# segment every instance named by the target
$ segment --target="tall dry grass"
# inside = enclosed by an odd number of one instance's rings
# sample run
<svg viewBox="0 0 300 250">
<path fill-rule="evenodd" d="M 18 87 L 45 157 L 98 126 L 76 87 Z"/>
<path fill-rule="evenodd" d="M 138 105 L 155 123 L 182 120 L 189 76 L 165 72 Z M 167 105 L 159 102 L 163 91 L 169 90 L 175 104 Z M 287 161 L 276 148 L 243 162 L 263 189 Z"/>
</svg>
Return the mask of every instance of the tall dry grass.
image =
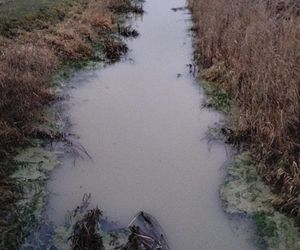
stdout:
<svg viewBox="0 0 300 250">
<path fill-rule="evenodd" d="M 108 8 L 112 2 L 107 0 L 91 0 L 83 5 L 78 3 L 69 8 L 64 10 L 66 18 L 54 25 L 42 29 L 34 30 L 29 32 L 20 28 L 17 35 L 12 38 L 8 38 L 0 35 L 0 122 L 0 159 L 8 158 L 16 145 L 21 145 L 27 142 L 28 131 L 32 131 L 32 121 L 40 108 L 51 101 L 54 97 L 51 90 L 51 78 L 58 66 L 66 61 L 75 60 L 84 60 L 93 57 L 94 53 L 92 43 L 100 40 L 103 32 L 112 28 L 112 15 Z M 112 1 L 115 5 L 117 1 Z"/>
<path fill-rule="evenodd" d="M 1 137 L 0 144 L 0 156 L 4 157 L 5 151 L 11 146 L 16 145 L 24 140 L 24 133 L 28 128 L 29 124 L 32 120 L 35 112 L 39 107 L 51 100 L 53 96 L 49 87 L 48 82 L 49 78 L 58 64 L 58 60 L 50 49 L 46 47 L 36 47 L 29 44 L 19 46 L 10 45 L 3 50 L 0 56 L 0 133 Z"/>
<path fill-rule="evenodd" d="M 70 5 L 62 3 L 62 7 L 58 10 L 63 14 L 58 17 L 52 16 L 52 8 L 45 15 L 50 18 L 43 18 L 40 13 L 32 13 L 30 22 L 19 20 L 13 24 L 13 32 L 8 31 L 0 33 L 0 149 L 0 160 L 12 155 L 15 146 L 26 144 L 29 131 L 33 131 L 32 121 L 39 109 L 54 98 L 51 91 L 51 78 L 58 66 L 68 61 L 74 61 L 91 59 L 95 54 L 94 43 L 102 42 L 107 57 L 116 60 L 128 49 L 124 44 L 115 41 L 108 36 L 112 31 L 114 20 L 112 11 L 134 12 L 138 7 L 132 4 L 131 0 L 83 0 L 75 1 Z M 36 21 L 44 25 L 33 26 Z M 23 25 L 15 27 L 19 23 Z"/>
<path fill-rule="evenodd" d="M 228 91 L 239 107 L 239 111 L 233 115 L 235 124 L 235 135 L 245 138 L 257 160 L 264 163 L 266 167 L 261 169 L 267 181 L 285 196 L 280 205 L 296 215 L 300 216 L 300 79 L 300 2 L 296 0 L 287 0 L 283 1 L 275 0 L 190 0 L 189 3 L 192 10 L 196 25 L 195 29 L 198 35 L 196 45 L 198 50 L 197 58 L 206 69 L 203 73 L 204 78 L 216 81 L 220 87 Z"/>
</svg>

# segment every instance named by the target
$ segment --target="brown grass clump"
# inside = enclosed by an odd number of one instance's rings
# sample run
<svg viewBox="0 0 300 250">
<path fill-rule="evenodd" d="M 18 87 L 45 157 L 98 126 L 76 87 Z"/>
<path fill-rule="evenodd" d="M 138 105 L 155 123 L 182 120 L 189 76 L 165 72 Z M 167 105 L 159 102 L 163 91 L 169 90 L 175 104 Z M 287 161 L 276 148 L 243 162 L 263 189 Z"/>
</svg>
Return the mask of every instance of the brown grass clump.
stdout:
<svg viewBox="0 0 300 250">
<path fill-rule="evenodd" d="M 57 56 L 62 60 L 85 60 L 94 56 L 94 50 L 91 44 L 100 41 L 106 32 L 111 31 L 113 24 L 111 13 L 106 12 L 110 2 L 104 1 L 91 0 L 88 4 L 86 9 L 82 10 L 75 8 L 70 12 L 70 17 L 57 25 L 50 30 L 52 32 L 44 31 L 39 35 L 48 46 L 52 48 Z"/>
<path fill-rule="evenodd" d="M 193 11 L 196 25 L 195 30 L 198 35 L 197 46 L 198 51 L 197 58 L 206 69 L 203 73 L 204 78 L 218 82 L 220 88 L 225 89 L 232 97 L 239 107 L 239 112 L 234 114 L 235 126 L 234 133 L 247 139 L 247 143 L 258 161 L 262 162 L 266 167 L 261 169 L 267 181 L 280 192 L 285 194 L 284 202 L 291 204 L 289 211 L 300 218 L 300 83 L 300 6 L 299 1 L 292 0 L 278 1 L 257 0 L 253 1 L 227 0 L 190 0 L 190 6 Z M 286 203 L 284 207 L 290 207 Z"/>
<path fill-rule="evenodd" d="M 54 50 L 57 56 L 62 59 L 76 60 L 81 59 L 86 59 L 90 58 L 93 54 L 93 50 L 90 44 L 85 42 L 81 36 L 73 29 L 75 28 L 68 29 L 69 25 L 63 26 L 59 27 L 54 34 L 49 34 L 45 35 L 44 39 L 46 43 L 50 47 Z"/>
<path fill-rule="evenodd" d="M 113 25 L 113 23 L 111 13 L 107 12 L 107 10 L 105 11 L 106 8 L 112 4 L 111 1 L 103 1 L 101 6 L 98 1 L 93 1 L 89 3 L 89 8 L 85 10 L 82 17 L 85 22 L 89 22 L 93 27 L 98 27 L 101 29 L 111 29 Z"/>
<path fill-rule="evenodd" d="M 112 29 L 113 24 L 111 15 L 109 13 L 105 13 L 105 9 L 107 9 L 107 4 L 103 1 L 90 1 L 87 8 L 78 15 L 78 9 L 74 9 L 71 13 L 71 17 L 52 28 L 51 33 L 47 32 L 40 34 L 46 44 L 53 49 L 56 55 L 63 60 L 84 60 L 93 57 L 94 53 L 94 49 L 92 48 L 92 44 L 100 40 L 102 33 Z"/>
<path fill-rule="evenodd" d="M 0 123 L 1 131 L 0 154 L 3 158 L 6 150 L 22 141 L 24 132 L 29 127 L 28 123 L 32 121 L 36 109 L 51 100 L 53 96 L 47 82 L 55 69 L 58 63 L 57 59 L 49 48 L 45 47 L 35 47 L 29 44 L 19 47 L 19 44 L 13 44 L 4 49 L 0 58 Z"/>
<path fill-rule="evenodd" d="M 104 52 L 106 55 L 106 57 L 112 61 L 116 61 L 120 59 L 120 58 L 123 54 L 127 53 L 128 49 L 127 45 L 122 42 L 113 40 L 114 39 L 107 39 L 105 43 Z"/>
</svg>

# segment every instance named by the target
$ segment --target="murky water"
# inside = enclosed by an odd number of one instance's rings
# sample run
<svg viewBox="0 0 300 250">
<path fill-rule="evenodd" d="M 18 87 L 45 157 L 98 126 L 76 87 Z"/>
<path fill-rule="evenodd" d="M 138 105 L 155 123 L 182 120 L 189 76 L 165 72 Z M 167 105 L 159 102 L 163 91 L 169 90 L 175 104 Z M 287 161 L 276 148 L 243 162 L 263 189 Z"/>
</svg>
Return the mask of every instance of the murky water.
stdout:
<svg viewBox="0 0 300 250">
<path fill-rule="evenodd" d="M 127 55 L 134 60 L 119 63 L 98 71 L 82 73 L 73 80 L 73 85 L 77 87 L 72 92 L 70 116 L 75 134 L 80 136 L 79 140 L 93 159 L 77 159 L 74 166 L 74 159 L 64 159 L 63 165 L 52 174 L 48 187 L 52 194 L 49 201 L 48 214 L 51 220 L 59 224 L 68 210 L 74 209 L 85 193 L 92 193 L 92 205 L 99 205 L 108 217 L 125 225 L 140 210 L 146 211 L 156 217 L 166 231 L 172 250 L 239 250 L 256 249 L 251 240 L 252 233 L 247 230 L 247 225 L 243 225 L 236 221 L 230 220 L 222 210 L 218 195 L 218 189 L 223 177 L 222 165 L 227 158 L 225 146 L 217 143 L 209 144 L 206 135 L 209 127 L 220 119 L 218 113 L 200 108 L 204 97 L 201 89 L 190 74 L 187 65 L 192 59 L 192 43 L 187 29 L 191 26 L 188 10 L 174 12 L 170 8 L 185 6 L 185 0 L 148 0 L 145 5 L 146 13 L 142 19 L 135 22 L 141 35 L 138 39 L 127 42 L 132 51 Z"/>
</svg>

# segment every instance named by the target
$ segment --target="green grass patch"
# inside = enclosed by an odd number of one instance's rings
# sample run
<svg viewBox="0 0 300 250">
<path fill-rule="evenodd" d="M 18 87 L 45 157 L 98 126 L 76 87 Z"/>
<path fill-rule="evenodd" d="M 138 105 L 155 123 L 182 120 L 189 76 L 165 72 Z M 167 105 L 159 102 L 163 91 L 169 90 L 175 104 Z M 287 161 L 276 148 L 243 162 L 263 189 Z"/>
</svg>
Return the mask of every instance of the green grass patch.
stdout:
<svg viewBox="0 0 300 250">
<path fill-rule="evenodd" d="M 57 152 L 51 152 L 39 146 L 25 149 L 20 149 L 19 153 L 14 160 L 16 167 L 16 171 L 9 177 L 15 181 L 15 185 L 20 189 L 22 196 L 14 206 L 10 210 L 8 217 L 12 219 L 7 227 L 1 233 L 0 249 L 18 249 L 28 235 L 39 223 L 42 209 L 43 208 L 44 200 L 47 194 L 44 188 L 45 182 L 48 177 L 48 173 L 59 163 L 57 159 Z"/>
<path fill-rule="evenodd" d="M 207 96 L 207 99 L 206 99 L 204 104 L 203 105 L 204 107 L 213 108 L 217 110 L 219 110 L 223 112 L 228 113 L 231 111 L 233 104 L 232 98 L 230 96 L 224 89 L 219 88 L 213 83 L 207 82 L 203 80 L 200 82 L 203 84 L 201 84 Z"/>
</svg>

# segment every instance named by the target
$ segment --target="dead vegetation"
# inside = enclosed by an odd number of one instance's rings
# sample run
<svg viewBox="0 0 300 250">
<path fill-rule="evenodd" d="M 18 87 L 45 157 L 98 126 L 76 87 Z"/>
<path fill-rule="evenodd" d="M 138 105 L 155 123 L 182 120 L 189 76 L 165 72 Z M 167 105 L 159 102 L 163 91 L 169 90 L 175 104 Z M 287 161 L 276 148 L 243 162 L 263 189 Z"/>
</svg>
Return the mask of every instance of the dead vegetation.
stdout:
<svg viewBox="0 0 300 250">
<path fill-rule="evenodd" d="M 121 36 L 125 37 L 129 38 L 127 37 L 131 37 L 135 38 L 139 35 L 138 31 L 132 28 L 131 26 L 121 27 L 118 24 L 118 32 Z"/>
<path fill-rule="evenodd" d="M 32 122 L 39 108 L 53 100 L 55 98 L 51 89 L 51 78 L 60 65 L 67 61 L 86 60 L 94 56 L 94 51 L 91 43 L 101 40 L 101 34 L 108 29 L 112 29 L 112 17 L 107 10 L 109 2 L 93 0 L 87 4 L 87 7 L 79 5 L 75 5 L 64 14 L 69 16 L 55 25 L 48 28 L 36 30 L 29 32 L 20 27 L 17 35 L 12 38 L 0 37 L 0 44 L 2 52 L 0 56 L 0 124 L 1 129 L 0 154 L 1 158 L 8 155 L 12 152 L 14 146 L 22 144 L 26 142 L 26 135 L 30 134 Z"/>
<path fill-rule="evenodd" d="M 204 66 L 203 77 L 208 80 L 213 82 L 217 87 L 226 91 L 238 106 L 238 111 L 233 112 L 233 135 L 235 139 L 247 144 L 258 162 L 262 163 L 260 170 L 267 182 L 273 186 L 274 190 L 282 194 L 282 200 L 274 202 L 277 207 L 300 219 L 300 5 L 299 1 L 291 0 L 281 1 L 257 0 L 253 1 L 227 0 L 190 0 L 189 3 L 192 10 L 196 25 L 193 29 L 197 34 L 198 39 L 196 43 L 197 50 L 196 59 Z"/>
<path fill-rule="evenodd" d="M 129 0 L 112 0 L 111 4 L 110 5 L 110 9 L 115 13 L 121 14 L 124 13 L 128 13 L 130 12 L 136 14 L 143 14 L 144 12 L 143 8 L 141 4 L 142 3 L 136 4 L 138 3 L 133 3 Z M 139 0 L 138 0 L 136 2 L 143 2 Z"/>
<path fill-rule="evenodd" d="M 101 237 L 99 233 L 99 223 L 100 219 L 102 216 L 102 212 L 97 208 L 95 208 L 87 212 L 82 220 L 76 222 L 76 223 L 73 230 L 73 234 L 70 238 L 71 242 L 71 249 L 74 250 L 104 250 L 103 242 Z"/>
<path fill-rule="evenodd" d="M 13 225 L 14 218 L 9 218 L 9 212 L 22 195 L 22 183 L 17 183 L 8 176 L 14 172 L 14 162 L 13 158 L 16 153 L 16 148 L 32 145 L 32 138 L 55 140 L 63 136 L 51 131 L 43 130 L 35 125 L 45 122 L 41 115 L 42 109 L 56 99 L 52 86 L 52 79 L 56 71 L 67 62 L 80 62 L 95 58 L 96 43 L 101 43 L 107 58 L 113 61 L 119 60 L 122 55 L 127 52 L 127 46 L 119 39 L 115 39 L 117 33 L 114 16 L 110 9 L 117 8 L 120 12 L 125 1 L 127 7 L 122 13 L 129 11 L 136 12 L 135 7 L 129 8 L 131 1 L 115 0 L 77 0 L 70 3 L 26 15 L 19 20 L 7 20 L 0 24 L 0 121 L 0 189 L 1 198 L 0 219 L 0 233 L 11 242 L 15 242 L 16 235 L 13 230 L 11 232 L 7 231 L 7 227 Z"/>
<path fill-rule="evenodd" d="M 20 143 L 27 141 L 24 135 L 31 129 L 29 124 L 34 118 L 35 112 L 37 108 L 45 104 L 53 99 L 53 95 L 49 87 L 48 82 L 49 78 L 53 73 L 58 64 L 58 60 L 49 48 L 45 47 L 35 47 L 31 44 L 21 45 L 17 46 L 14 44 L 6 47 L 2 52 L 0 59 L 0 129 L 1 133 L 0 150 L 0 158 L 4 157 L 11 152 L 11 147 L 16 146 Z"/>
<path fill-rule="evenodd" d="M 117 61 L 123 54 L 127 53 L 128 49 L 128 47 L 124 43 L 120 41 L 116 41 L 115 39 L 109 39 L 105 41 L 104 50 L 106 57 L 112 61 Z"/>
</svg>

